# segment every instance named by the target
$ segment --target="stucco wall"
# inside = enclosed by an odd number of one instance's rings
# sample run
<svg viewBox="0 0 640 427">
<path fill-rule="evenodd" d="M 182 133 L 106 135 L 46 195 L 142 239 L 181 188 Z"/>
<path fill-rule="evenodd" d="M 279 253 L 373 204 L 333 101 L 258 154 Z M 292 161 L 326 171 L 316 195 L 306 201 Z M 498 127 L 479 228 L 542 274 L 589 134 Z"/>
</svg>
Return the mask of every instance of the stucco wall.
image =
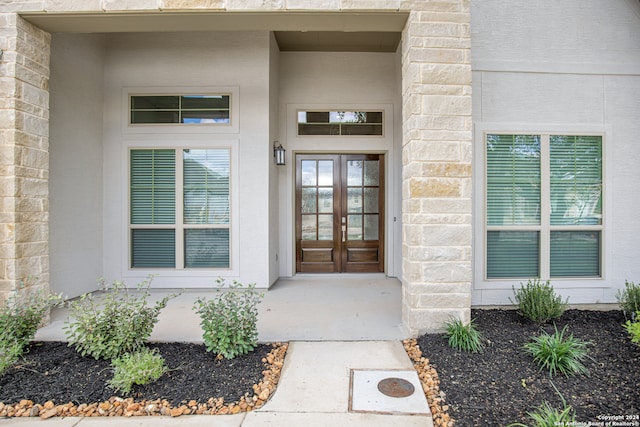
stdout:
<svg viewBox="0 0 640 427">
<path fill-rule="evenodd" d="M 53 36 L 51 45 L 50 116 L 50 269 L 52 291 L 73 297 L 96 289 L 96 279 L 102 275 L 102 210 L 103 182 L 102 149 L 103 69 L 105 40 L 104 35 L 80 35 L 58 34 Z"/>
<path fill-rule="evenodd" d="M 640 207 L 640 202 L 635 195 L 640 176 L 634 160 L 640 157 L 640 147 L 637 143 L 640 126 L 637 116 L 640 109 L 640 3 L 636 1 L 612 1 L 600 0 L 574 1 L 512 2 L 514 1 L 472 2 L 473 115 L 475 127 L 475 158 L 474 253 L 475 265 L 473 305 L 510 304 L 511 285 L 518 286 L 519 281 L 484 281 L 484 231 L 483 214 L 484 204 L 483 131 L 525 131 L 604 132 L 604 212 L 603 279 L 552 280 L 552 284 L 573 303 L 613 303 L 618 289 L 624 286 L 625 279 L 638 281 L 640 277 L 637 261 L 640 251 L 635 237 L 640 227 L 640 221 L 635 213 Z"/>
<path fill-rule="evenodd" d="M 154 280 L 154 287 L 210 287 L 217 276 L 234 278 L 263 287 L 269 285 L 269 171 L 271 159 L 270 134 L 263 131 L 269 128 L 269 32 L 264 32 L 222 33 L 110 34 L 107 38 L 107 51 L 105 63 L 105 101 L 104 134 L 105 188 L 104 231 L 105 277 L 129 279 L 131 283 L 151 272 L 160 274 Z M 221 144 L 232 148 L 232 269 L 214 272 L 128 270 L 127 265 L 127 156 L 127 147 L 142 146 L 213 146 Z M 219 86 L 237 91 L 231 102 L 239 108 L 232 120 L 233 128 L 225 132 L 219 129 L 151 127 L 146 131 L 132 132 L 124 123 L 127 116 L 127 88 L 165 92 L 213 90 Z"/>
</svg>

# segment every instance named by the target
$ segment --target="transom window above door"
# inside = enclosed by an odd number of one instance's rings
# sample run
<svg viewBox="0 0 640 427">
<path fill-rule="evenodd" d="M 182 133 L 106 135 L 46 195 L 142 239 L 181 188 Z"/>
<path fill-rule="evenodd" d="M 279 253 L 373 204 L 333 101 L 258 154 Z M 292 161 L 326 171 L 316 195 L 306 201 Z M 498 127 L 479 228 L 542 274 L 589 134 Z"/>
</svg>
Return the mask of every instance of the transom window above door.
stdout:
<svg viewBox="0 0 640 427">
<path fill-rule="evenodd" d="M 130 95 L 130 124 L 134 125 L 153 124 L 229 124 L 231 119 L 230 114 L 230 94 L 219 94 L 171 95 Z"/>
<path fill-rule="evenodd" d="M 298 111 L 297 123 L 298 133 L 299 136 L 318 136 L 322 135 L 333 136 L 383 136 L 383 111 Z"/>
</svg>

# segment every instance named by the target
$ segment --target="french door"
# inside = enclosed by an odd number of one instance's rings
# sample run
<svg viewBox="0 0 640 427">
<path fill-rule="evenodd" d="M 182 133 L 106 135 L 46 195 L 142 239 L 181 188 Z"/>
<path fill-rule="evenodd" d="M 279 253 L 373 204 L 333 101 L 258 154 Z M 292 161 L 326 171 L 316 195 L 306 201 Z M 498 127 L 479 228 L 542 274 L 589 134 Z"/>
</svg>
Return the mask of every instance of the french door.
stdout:
<svg viewBox="0 0 640 427">
<path fill-rule="evenodd" d="M 378 154 L 297 154 L 296 162 L 296 271 L 314 273 L 347 272 L 384 272 L 384 155 Z"/>
</svg>

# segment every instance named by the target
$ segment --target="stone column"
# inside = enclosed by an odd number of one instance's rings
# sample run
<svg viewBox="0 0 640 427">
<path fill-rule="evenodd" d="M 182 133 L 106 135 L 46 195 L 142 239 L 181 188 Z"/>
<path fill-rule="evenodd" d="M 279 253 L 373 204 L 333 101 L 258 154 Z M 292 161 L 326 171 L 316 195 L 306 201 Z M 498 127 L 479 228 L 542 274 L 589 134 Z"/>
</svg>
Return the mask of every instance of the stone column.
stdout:
<svg viewBox="0 0 640 427">
<path fill-rule="evenodd" d="M 413 336 L 442 330 L 443 323 L 453 318 L 469 321 L 470 315 L 472 268 L 471 250 L 472 238 L 472 169 L 471 67 L 470 62 L 470 13 L 468 0 L 431 0 L 406 2 L 405 8 L 412 10 L 403 34 L 402 51 L 403 143 L 403 322 Z"/>
<path fill-rule="evenodd" d="M 30 288 L 47 290 L 49 285 L 48 238 L 48 173 L 49 95 L 48 91 L 49 75 L 50 35 L 27 22 L 14 13 L 0 13 L 0 47 L 4 52 L 0 62 L 0 302 L 5 299 L 9 291 L 18 288 L 22 281 Z"/>
</svg>

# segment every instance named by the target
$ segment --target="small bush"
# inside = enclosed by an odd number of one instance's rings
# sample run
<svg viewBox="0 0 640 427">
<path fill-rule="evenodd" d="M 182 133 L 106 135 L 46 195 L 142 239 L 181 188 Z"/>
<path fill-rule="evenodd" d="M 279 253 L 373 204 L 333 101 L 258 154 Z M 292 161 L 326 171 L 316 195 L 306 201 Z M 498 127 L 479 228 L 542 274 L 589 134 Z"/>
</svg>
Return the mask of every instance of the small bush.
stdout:
<svg viewBox="0 0 640 427">
<path fill-rule="evenodd" d="M 561 297 L 555 293 L 553 288 L 549 281 L 543 283 L 538 279 L 529 280 L 526 286 L 521 285 L 520 289 L 513 288 L 517 305 L 521 314 L 531 320 L 540 323 L 545 323 L 552 319 L 560 317 L 567 307 L 568 300 L 562 301 Z"/>
<path fill-rule="evenodd" d="M 575 413 L 572 407 L 567 405 L 566 400 L 551 381 L 551 384 L 561 399 L 564 407 L 560 410 L 554 408 L 546 401 L 534 411 L 527 413 L 534 423 L 530 426 L 520 423 L 509 424 L 507 427 L 546 427 L 569 426 L 575 424 Z"/>
<path fill-rule="evenodd" d="M 148 347 L 144 347 L 134 353 L 127 353 L 112 361 L 112 365 L 114 368 L 114 376 L 108 383 L 109 386 L 123 393 L 129 393 L 134 385 L 144 385 L 158 380 L 167 370 L 164 363 L 164 358 L 155 350 L 151 351 Z"/>
<path fill-rule="evenodd" d="M 624 312 L 625 318 L 631 318 L 632 320 L 636 312 L 640 311 L 640 284 L 636 284 L 633 282 L 625 281 L 625 290 L 619 290 L 617 294 L 617 299 L 621 309 Z"/>
<path fill-rule="evenodd" d="M 560 332 L 554 324 L 555 332 L 551 335 L 544 331 L 538 336 L 533 338 L 533 341 L 525 344 L 525 349 L 529 351 L 533 356 L 535 361 L 539 364 L 541 370 L 545 369 L 549 371 L 550 377 L 559 372 L 567 376 L 570 374 L 588 374 L 587 368 L 582 364 L 582 360 L 588 357 L 588 352 L 587 347 L 589 343 L 575 338 L 571 335 L 565 337 L 567 327 L 565 326 Z"/>
<path fill-rule="evenodd" d="M 575 414 L 571 406 L 565 406 L 560 410 L 554 408 L 546 401 L 534 411 L 527 414 L 533 422 L 530 426 L 520 423 L 509 424 L 509 427 L 548 427 L 569 426 L 575 424 Z"/>
<path fill-rule="evenodd" d="M 99 282 L 101 287 L 106 293 L 103 301 L 99 304 L 92 293 L 82 295 L 79 300 L 70 303 L 70 314 L 73 320 L 68 319 L 64 327 L 65 333 L 69 341 L 82 356 L 88 355 L 97 359 L 111 360 L 126 353 L 132 353 L 142 348 L 158 320 L 158 316 L 169 300 L 177 296 L 178 294 L 169 295 L 159 301 L 152 307 L 147 306 L 147 300 L 150 295 L 151 277 L 137 286 L 137 292 L 130 292 L 122 281 L 115 281 L 109 289 L 102 278 Z"/>
<path fill-rule="evenodd" d="M 625 324 L 623 325 L 629 334 L 632 342 L 633 343 L 640 345 L 640 311 L 635 312 L 635 321 L 627 320 Z"/>
<path fill-rule="evenodd" d="M 469 352 L 481 352 L 484 347 L 482 335 L 477 330 L 472 319 L 466 326 L 459 318 L 446 323 L 446 334 L 448 337 L 448 343 L 452 348 Z"/>
<path fill-rule="evenodd" d="M 62 298 L 58 295 L 52 295 L 47 292 L 29 290 L 27 286 L 23 280 L 16 289 L 12 290 L 6 302 L 0 309 L 0 374 L 16 362 L 34 336 L 48 314 L 50 309 L 60 304 Z M 28 278 L 27 281 L 35 280 L 35 278 Z"/>
<path fill-rule="evenodd" d="M 244 290 L 242 284 L 235 281 L 224 290 L 225 284 L 224 279 L 217 279 L 218 295 L 210 301 L 200 297 L 194 304 L 193 309 L 200 315 L 203 332 L 203 338 L 207 351 L 216 353 L 220 356 L 230 359 L 254 350 L 258 340 L 257 321 L 258 311 L 257 307 L 263 296 L 256 291 L 255 284 L 250 284 Z"/>
</svg>

